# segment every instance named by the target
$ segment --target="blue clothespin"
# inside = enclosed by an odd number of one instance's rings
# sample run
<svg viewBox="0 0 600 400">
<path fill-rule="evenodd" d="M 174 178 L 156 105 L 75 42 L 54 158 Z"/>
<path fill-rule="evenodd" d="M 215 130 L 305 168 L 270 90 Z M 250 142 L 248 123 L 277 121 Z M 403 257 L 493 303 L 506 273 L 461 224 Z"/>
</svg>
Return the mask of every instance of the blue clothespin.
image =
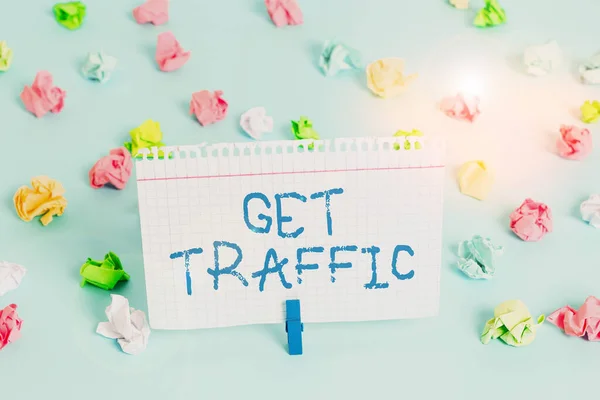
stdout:
<svg viewBox="0 0 600 400">
<path fill-rule="evenodd" d="M 298 300 L 286 300 L 286 330 L 288 337 L 288 346 L 290 355 L 300 355 L 303 353 L 302 344 L 303 323 L 301 322 L 300 301 Z"/>
</svg>

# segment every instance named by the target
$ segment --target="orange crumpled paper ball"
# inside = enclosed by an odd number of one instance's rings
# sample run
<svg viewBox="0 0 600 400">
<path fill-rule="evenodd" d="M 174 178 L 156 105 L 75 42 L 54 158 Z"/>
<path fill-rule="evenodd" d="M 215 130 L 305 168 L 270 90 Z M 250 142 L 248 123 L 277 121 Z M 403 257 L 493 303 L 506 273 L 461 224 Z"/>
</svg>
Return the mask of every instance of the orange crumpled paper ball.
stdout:
<svg viewBox="0 0 600 400">
<path fill-rule="evenodd" d="M 404 61 L 399 58 L 382 58 L 371 63 L 366 67 L 367 83 L 369 89 L 378 96 L 384 98 L 389 98 L 394 97 L 402 93 L 410 82 L 417 78 L 418 74 L 404 75 Z"/>
<path fill-rule="evenodd" d="M 32 188 L 25 186 L 20 187 L 15 194 L 13 199 L 16 211 L 19 217 L 23 220 L 27 222 L 31 221 L 34 217 L 41 216 L 40 222 L 45 226 L 53 220 L 53 216 L 61 216 L 64 212 L 67 205 L 67 201 L 64 196 L 65 190 L 61 183 L 46 176 L 33 177 L 31 181 Z"/>
</svg>

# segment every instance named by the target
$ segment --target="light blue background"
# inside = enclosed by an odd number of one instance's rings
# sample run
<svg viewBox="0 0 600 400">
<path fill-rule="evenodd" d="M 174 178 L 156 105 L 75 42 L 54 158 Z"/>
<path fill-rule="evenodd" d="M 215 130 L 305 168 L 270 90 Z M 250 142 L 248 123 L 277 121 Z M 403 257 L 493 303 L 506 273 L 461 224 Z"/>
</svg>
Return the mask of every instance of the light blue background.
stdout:
<svg viewBox="0 0 600 400">
<path fill-rule="evenodd" d="M 306 18 L 303 27 L 277 29 L 272 25 L 260 0 L 172 0 L 170 22 L 165 26 L 137 25 L 130 15 L 138 0 L 88 0 L 88 16 L 82 29 L 72 32 L 56 24 L 51 14 L 52 0 L 10 1 L 4 0 L 0 8 L 0 36 L 15 50 L 13 69 L 0 76 L 0 200 L 0 259 L 24 264 L 29 271 L 20 288 L 0 298 L 0 307 L 15 302 L 24 321 L 22 338 L 0 352 L 0 398 L 37 399 L 51 394 L 65 398 L 108 399 L 229 399 L 446 398 L 450 399 L 577 398 L 594 395 L 600 367 L 600 345 L 564 335 L 550 323 L 543 326 L 530 347 L 512 348 L 495 341 L 486 347 L 479 342 L 480 331 L 498 303 L 515 297 L 523 300 L 535 316 L 568 304 L 578 307 L 590 293 L 600 297 L 600 232 L 581 222 L 577 207 L 589 194 L 600 191 L 599 151 L 580 163 L 560 159 L 549 151 L 561 123 L 578 123 L 575 110 L 585 99 L 600 98 L 600 89 L 581 85 L 572 72 L 577 63 L 600 50 L 600 3 L 596 0 L 504 0 L 509 24 L 492 30 L 478 30 L 470 25 L 475 11 L 457 11 L 441 0 L 299 0 Z M 121 353 L 115 342 L 95 334 L 96 323 L 103 320 L 110 293 L 91 286 L 79 288 L 79 266 L 90 256 L 99 259 L 110 249 L 120 255 L 132 279 L 114 291 L 128 297 L 134 307 L 147 311 L 135 181 L 123 191 L 90 189 L 86 173 L 96 160 L 127 140 L 129 130 L 151 117 L 161 123 L 168 145 L 249 140 L 238 129 L 239 115 L 250 107 L 264 105 L 276 121 L 274 133 L 266 139 L 290 139 L 289 120 L 308 114 L 324 138 L 371 135 L 387 136 L 399 129 L 421 128 L 426 134 L 446 136 L 449 142 L 445 208 L 440 317 L 430 319 L 363 323 L 313 324 L 305 326 L 303 357 L 288 356 L 284 326 L 277 325 L 181 332 L 153 331 L 147 351 L 135 357 Z M 362 73 L 328 80 L 315 67 L 322 41 L 335 36 L 362 51 L 366 61 L 393 55 L 407 59 L 407 72 L 419 72 L 419 79 L 404 96 L 384 102 L 368 93 Z M 16 189 L 42 173 L 63 182 L 69 204 L 65 215 L 47 227 L 18 220 L 11 200 Z M 454 269 L 456 243 L 475 234 L 487 235 L 507 248 L 494 281 L 469 281 Z M 528 196 L 552 206 L 556 231 L 537 243 L 523 243 L 508 230 L 508 214 Z M 23 109 L 18 93 L 44 68 L 68 94 L 64 112 L 38 120 Z M 526 45 L 542 43 L 555 38 L 568 54 L 566 68 L 555 76 L 536 79 L 523 74 L 517 59 Z M 480 202 L 459 194 L 453 177 L 458 164 L 479 157 L 495 165 L 498 180 L 488 201 Z M 469 84 L 469 76 L 475 76 L 485 107 L 481 117 L 473 126 L 449 119 L 435 109 L 435 101 Z M 221 89 L 230 104 L 227 120 L 203 128 L 187 114 L 192 91 Z M 170 29 L 193 57 L 181 70 L 166 74 L 157 70 L 153 57 L 156 34 Z M 86 53 L 102 49 L 119 59 L 118 69 L 106 86 L 85 81 L 78 72 Z"/>
</svg>

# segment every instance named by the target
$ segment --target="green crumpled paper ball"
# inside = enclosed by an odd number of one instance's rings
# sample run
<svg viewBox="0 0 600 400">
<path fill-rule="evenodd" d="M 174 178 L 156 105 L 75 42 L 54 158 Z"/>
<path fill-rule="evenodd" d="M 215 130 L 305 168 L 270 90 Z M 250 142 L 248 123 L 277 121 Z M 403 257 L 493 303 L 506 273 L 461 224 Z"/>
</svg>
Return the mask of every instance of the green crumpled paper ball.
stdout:
<svg viewBox="0 0 600 400">
<path fill-rule="evenodd" d="M 58 23 L 71 30 L 74 30 L 80 27 L 86 14 L 86 6 L 81 2 L 69 2 L 65 3 L 58 3 L 54 5 L 53 10 L 55 18 Z"/>
<path fill-rule="evenodd" d="M 147 120 L 138 127 L 130 131 L 131 142 L 124 143 L 124 145 L 130 152 L 133 158 L 141 159 L 143 156 L 139 151 L 142 149 L 150 149 L 154 147 L 160 148 L 166 146 L 162 141 L 163 134 L 159 123 L 150 119 Z M 158 159 L 164 159 L 164 152 L 160 149 L 158 152 Z M 153 159 L 153 154 L 148 154 L 147 159 Z M 169 158 L 173 158 L 173 153 L 169 153 Z"/>
<path fill-rule="evenodd" d="M 299 121 L 291 121 L 291 128 L 294 135 L 296 139 L 301 140 L 310 139 L 319 140 L 320 138 L 319 134 L 314 130 L 312 121 L 305 116 L 301 116 Z M 314 147 L 314 144 L 312 142 L 308 147 L 311 151 Z"/>
<path fill-rule="evenodd" d="M 112 290 L 119 281 L 126 281 L 130 279 L 130 276 L 124 271 L 119 257 L 114 252 L 109 252 L 105 257 L 103 261 L 98 261 L 88 258 L 79 271 L 82 278 L 81 287 L 88 283 L 106 290 Z"/>
<path fill-rule="evenodd" d="M 497 26 L 506 22 L 506 14 L 503 8 L 499 4 L 496 0 L 486 0 L 486 4 L 484 8 L 479 11 L 474 20 L 474 25 L 481 28 Z"/>
<path fill-rule="evenodd" d="M 494 339 L 499 339 L 511 346 L 517 347 L 529 345 L 535 338 L 536 330 L 545 321 L 545 317 L 542 313 L 535 322 L 525 305 L 521 300 L 509 300 L 497 306 L 494 311 L 494 317 L 487 321 L 481 336 L 481 343 L 487 344 Z"/>
</svg>

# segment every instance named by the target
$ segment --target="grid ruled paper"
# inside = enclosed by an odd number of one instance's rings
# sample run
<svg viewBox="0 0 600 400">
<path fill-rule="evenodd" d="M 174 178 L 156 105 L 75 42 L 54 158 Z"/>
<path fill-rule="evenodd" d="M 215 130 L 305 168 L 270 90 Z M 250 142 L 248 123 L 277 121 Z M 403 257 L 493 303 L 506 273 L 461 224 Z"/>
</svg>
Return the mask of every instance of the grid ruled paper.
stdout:
<svg viewBox="0 0 600 400">
<path fill-rule="evenodd" d="M 403 150 L 403 138 L 359 138 L 316 142 L 312 152 L 299 147 L 300 141 L 245 143 L 171 147 L 161 148 L 173 156 L 169 159 L 146 159 L 135 161 L 150 324 L 155 329 L 193 329 L 265 323 L 285 322 L 285 299 L 300 299 L 303 322 L 361 321 L 428 317 L 436 315 L 439 307 L 444 161 L 444 144 L 436 141 L 421 141 L 423 149 Z M 328 208 L 325 196 L 313 194 L 330 190 Z M 398 141 L 401 150 L 394 150 L 393 144 Z M 286 237 L 299 230 L 297 237 Z"/>
</svg>

